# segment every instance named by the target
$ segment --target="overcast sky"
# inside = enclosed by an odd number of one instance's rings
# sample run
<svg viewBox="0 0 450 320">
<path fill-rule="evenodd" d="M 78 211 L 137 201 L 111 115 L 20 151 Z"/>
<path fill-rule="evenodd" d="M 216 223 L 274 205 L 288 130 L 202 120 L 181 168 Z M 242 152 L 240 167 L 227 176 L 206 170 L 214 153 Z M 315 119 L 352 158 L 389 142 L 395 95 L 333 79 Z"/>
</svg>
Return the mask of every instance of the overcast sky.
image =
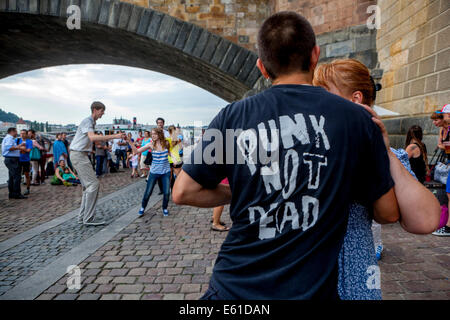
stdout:
<svg viewBox="0 0 450 320">
<path fill-rule="evenodd" d="M 207 125 L 227 102 L 216 96 L 202 89 L 184 81 L 162 74 L 141 69 L 109 65 L 67 65 L 36 70 L 5 78 L 0 80 L 0 108 L 8 112 L 12 112 L 27 120 L 57 124 L 78 123 L 90 114 L 89 108 L 92 101 L 97 100 L 102 101 L 106 106 L 106 113 L 97 123 L 111 123 L 114 117 L 122 117 L 131 120 L 136 115 L 138 123 L 149 124 L 154 124 L 157 117 L 161 116 L 166 119 L 166 124 L 194 125 L 194 121 L 200 121 Z"/>
</svg>

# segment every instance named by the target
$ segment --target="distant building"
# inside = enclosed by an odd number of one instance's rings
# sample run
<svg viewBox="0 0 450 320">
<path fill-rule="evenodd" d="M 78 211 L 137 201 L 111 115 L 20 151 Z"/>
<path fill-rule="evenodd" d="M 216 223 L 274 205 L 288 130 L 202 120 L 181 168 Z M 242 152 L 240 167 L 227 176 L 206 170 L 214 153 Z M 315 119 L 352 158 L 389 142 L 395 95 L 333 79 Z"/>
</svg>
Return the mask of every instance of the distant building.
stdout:
<svg viewBox="0 0 450 320">
<path fill-rule="evenodd" d="M 16 124 L 16 128 L 19 133 L 22 130 L 28 130 L 29 128 L 28 124 L 21 118 L 20 118 Z"/>
<path fill-rule="evenodd" d="M 0 131 L 3 132 L 3 131 L 6 132 L 8 128 L 12 127 L 16 127 L 16 124 L 14 123 L 8 122 L 4 122 L 0 121 Z"/>
</svg>

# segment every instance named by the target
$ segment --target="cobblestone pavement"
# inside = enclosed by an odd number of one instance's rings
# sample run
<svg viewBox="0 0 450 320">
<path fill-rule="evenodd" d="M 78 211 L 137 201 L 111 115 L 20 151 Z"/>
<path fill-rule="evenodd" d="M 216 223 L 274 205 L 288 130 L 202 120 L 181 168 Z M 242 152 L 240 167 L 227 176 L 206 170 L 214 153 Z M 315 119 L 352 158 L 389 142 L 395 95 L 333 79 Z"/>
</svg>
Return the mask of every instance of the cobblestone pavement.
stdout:
<svg viewBox="0 0 450 320">
<path fill-rule="evenodd" d="M 399 224 L 382 226 L 382 234 L 384 249 L 380 265 L 381 271 L 383 298 L 387 300 L 390 299 L 425 299 L 450 300 L 450 237 L 439 237 L 431 235 L 412 235 L 402 230 Z"/>
<path fill-rule="evenodd" d="M 103 226 L 93 227 L 87 227 L 79 224 L 76 217 L 71 219 L 55 227 L 45 231 L 18 245 L 10 249 L 0 253 L 0 296 L 7 291 L 36 272 L 44 268 L 60 256 L 72 249 L 101 230 Z M 140 203 L 145 186 L 145 181 L 142 179 L 134 184 L 108 201 L 96 207 L 96 217 L 103 219 L 110 223 L 118 217 Z"/>
<path fill-rule="evenodd" d="M 147 212 L 145 216 L 136 220 L 109 242 L 78 266 L 82 269 L 82 286 L 80 290 L 67 290 L 67 276 L 63 277 L 56 283 L 45 291 L 38 299 L 160 299 L 197 299 L 206 291 L 214 262 L 221 244 L 228 233 L 212 231 L 210 221 L 212 213 L 212 209 L 201 209 L 189 207 L 178 207 L 170 203 L 169 208 L 170 213 L 169 217 L 163 217 L 160 211 L 161 201 L 155 207 Z M 221 219 L 230 226 L 229 216 L 227 206 Z M 149 218 L 149 212 L 154 212 L 157 214 Z"/>
<path fill-rule="evenodd" d="M 82 269 L 82 285 L 80 290 L 67 290 L 67 276 L 63 277 L 37 298 L 41 299 L 197 299 L 206 291 L 214 262 L 221 244 L 227 234 L 223 232 L 215 232 L 210 229 L 211 210 L 186 207 L 178 207 L 170 204 L 170 217 L 163 217 L 160 212 L 160 203 L 152 210 L 157 213 L 153 217 L 145 216 L 136 220 L 78 266 Z M 406 233 L 397 225 L 383 226 L 383 236 L 385 248 L 380 266 L 384 299 L 450 299 L 450 238 L 441 238 L 430 235 L 418 236 Z M 230 226 L 229 214 L 226 208 L 222 218 Z"/>
<path fill-rule="evenodd" d="M 79 207 L 81 202 L 81 186 L 73 187 L 56 186 L 50 185 L 50 179 L 47 179 L 45 185 L 37 186 L 31 186 L 31 193 L 26 200 L 8 199 L 8 188 L 0 188 L 0 242 L 9 238 L 32 228 L 43 223 L 51 220 Z M 102 197 L 137 181 L 130 178 L 130 169 L 125 169 L 125 171 L 117 173 L 104 175 L 100 179 L 101 184 L 99 197 Z M 22 184 L 22 192 L 26 189 Z"/>
</svg>

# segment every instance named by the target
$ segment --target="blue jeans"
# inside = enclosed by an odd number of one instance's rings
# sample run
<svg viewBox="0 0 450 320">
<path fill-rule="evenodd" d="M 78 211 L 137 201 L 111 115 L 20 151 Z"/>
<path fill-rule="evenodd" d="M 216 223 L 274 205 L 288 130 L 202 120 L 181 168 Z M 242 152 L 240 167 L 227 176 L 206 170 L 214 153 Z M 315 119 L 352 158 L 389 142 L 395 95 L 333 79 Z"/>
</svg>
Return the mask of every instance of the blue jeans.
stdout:
<svg viewBox="0 0 450 320">
<path fill-rule="evenodd" d="M 120 163 L 120 159 L 122 159 L 123 168 L 127 168 L 126 163 L 126 150 L 122 150 L 118 149 L 115 151 L 116 159 L 116 165 L 117 169 L 119 169 Z"/>
<path fill-rule="evenodd" d="M 98 176 L 102 175 L 104 166 L 104 162 L 105 156 L 101 156 L 97 155 L 96 158 L 96 175 Z"/>
<path fill-rule="evenodd" d="M 170 182 L 170 172 L 163 174 L 158 174 L 150 173 L 148 179 L 146 188 L 142 202 L 142 208 L 146 208 L 147 205 L 152 192 L 157 180 L 161 181 L 162 185 L 163 197 L 163 203 L 162 207 L 163 209 L 167 209 L 169 200 Z"/>
</svg>

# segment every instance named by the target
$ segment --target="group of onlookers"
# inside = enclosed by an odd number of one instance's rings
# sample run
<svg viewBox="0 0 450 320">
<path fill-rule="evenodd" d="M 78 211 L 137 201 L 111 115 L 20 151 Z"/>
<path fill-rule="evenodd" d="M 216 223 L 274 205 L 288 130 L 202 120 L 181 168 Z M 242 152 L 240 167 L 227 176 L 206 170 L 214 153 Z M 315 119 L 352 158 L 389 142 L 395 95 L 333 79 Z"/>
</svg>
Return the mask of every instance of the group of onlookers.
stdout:
<svg viewBox="0 0 450 320">
<path fill-rule="evenodd" d="M 11 127 L 7 130 L 7 134 L 3 140 L 2 145 L 2 155 L 5 159 L 5 163 L 8 169 L 9 175 L 8 183 L 9 193 L 9 198 L 20 199 L 25 199 L 30 193 L 30 185 L 37 186 L 44 183 L 47 175 L 46 170 L 47 154 L 51 147 L 51 142 L 40 134 L 36 134 L 35 130 L 21 130 L 19 138 L 16 128 Z M 21 192 L 21 187 L 22 173 L 25 177 L 25 181 L 26 189 L 24 193 Z"/>
</svg>

